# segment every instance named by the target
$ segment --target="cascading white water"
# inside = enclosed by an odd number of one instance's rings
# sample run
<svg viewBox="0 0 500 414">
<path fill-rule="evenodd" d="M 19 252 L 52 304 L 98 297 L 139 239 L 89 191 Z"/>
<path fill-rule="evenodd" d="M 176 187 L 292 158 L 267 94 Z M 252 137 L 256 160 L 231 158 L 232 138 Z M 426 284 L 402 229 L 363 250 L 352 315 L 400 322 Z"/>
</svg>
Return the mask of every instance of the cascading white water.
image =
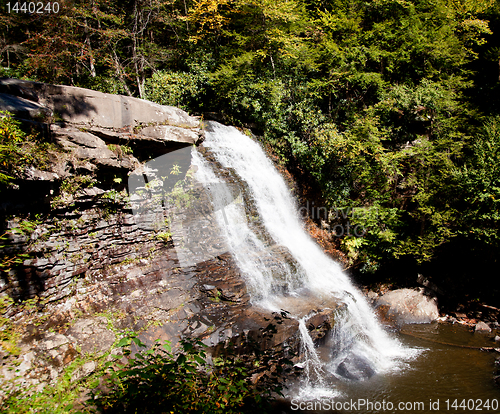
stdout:
<svg viewBox="0 0 500 414">
<path fill-rule="evenodd" d="M 353 285 L 337 263 L 330 259 L 310 237 L 304 229 L 298 214 L 297 207 L 283 179 L 266 156 L 260 145 L 234 128 L 210 122 L 207 126 L 205 145 L 223 168 L 234 172 L 247 187 L 251 200 L 257 211 L 266 235 L 260 234 L 248 219 L 242 202 L 228 202 L 232 195 L 228 187 L 221 185 L 213 186 L 212 197 L 226 207 L 217 211 L 217 219 L 224 234 L 230 250 L 247 280 L 254 304 L 275 311 L 285 309 L 299 321 L 308 363 L 318 365 L 319 359 L 305 325 L 309 312 L 315 304 L 338 302 L 345 303 L 345 311 L 338 314 L 329 359 L 323 366 L 324 371 L 336 376 L 346 370 L 346 364 L 376 373 L 385 372 L 395 367 L 397 360 L 408 355 L 408 351 L 383 330 L 363 296 Z M 205 185 L 223 182 L 199 153 L 195 153 L 193 163 L 197 166 L 196 179 Z M 281 259 L 277 270 L 273 244 L 284 248 L 292 255 L 293 261 Z M 317 374 L 315 382 L 319 387 L 323 385 Z"/>
</svg>

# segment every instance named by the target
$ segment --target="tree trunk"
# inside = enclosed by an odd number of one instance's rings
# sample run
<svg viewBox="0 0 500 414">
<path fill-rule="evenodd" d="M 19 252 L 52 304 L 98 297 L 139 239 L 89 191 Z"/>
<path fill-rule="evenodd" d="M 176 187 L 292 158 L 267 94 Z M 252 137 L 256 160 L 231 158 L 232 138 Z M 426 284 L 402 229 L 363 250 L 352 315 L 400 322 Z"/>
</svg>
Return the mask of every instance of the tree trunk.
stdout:
<svg viewBox="0 0 500 414">
<path fill-rule="evenodd" d="M 94 78 L 96 77 L 96 73 L 92 48 L 87 24 L 87 20 L 85 17 L 85 26 L 84 30 L 85 34 L 85 43 L 87 44 L 89 55 L 89 68 L 91 76 Z"/>
<path fill-rule="evenodd" d="M 113 50 L 113 58 L 115 65 L 115 71 L 126 92 L 128 96 L 132 96 L 132 94 L 125 81 L 123 74 L 123 69 L 119 61 L 119 59 L 116 53 L 116 50 Z"/>
</svg>

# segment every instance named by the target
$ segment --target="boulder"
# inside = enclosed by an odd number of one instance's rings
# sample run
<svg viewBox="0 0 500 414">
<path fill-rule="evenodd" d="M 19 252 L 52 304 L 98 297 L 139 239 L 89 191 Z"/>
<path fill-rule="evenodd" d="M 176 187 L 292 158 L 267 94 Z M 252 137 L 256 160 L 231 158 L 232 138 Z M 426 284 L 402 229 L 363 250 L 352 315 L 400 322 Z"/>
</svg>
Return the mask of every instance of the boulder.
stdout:
<svg viewBox="0 0 500 414">
<path fill-rule="evenodd" d="M 439 313 L 436 299 L 425 295 L 422 290 L 412 289 L 398 289 L 389 292 L 378 298 L 375 302 L 375 308 L 383 320 L 389 323 L 393 323 L 399 325 L 413 323 L 429 323 L 436 320 L 439 316 Z"/>
<path fill-rule="evenodd" d="M 340 376 L 345 379 L 356 381 L 360 381 L 365 380 L 371 378 L 375 374 L 374 370 L 367 359 L 358 355 L 350 354 L 339 364 L 336 370 L 336 374 Z"/>
</svg>

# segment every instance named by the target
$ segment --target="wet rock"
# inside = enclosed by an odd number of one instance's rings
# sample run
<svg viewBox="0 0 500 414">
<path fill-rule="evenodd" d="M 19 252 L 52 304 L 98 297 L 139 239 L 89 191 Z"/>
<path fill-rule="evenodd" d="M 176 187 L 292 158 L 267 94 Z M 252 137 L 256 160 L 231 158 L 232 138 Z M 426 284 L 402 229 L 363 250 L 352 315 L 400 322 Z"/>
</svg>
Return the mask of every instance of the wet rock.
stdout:
<svg viewBox="0 0 500 414">
<path fill-rule="evenodd" d="M 357 355 L 351 354 L 346 357 L 338 366 L 336 370 L 336 374 L 346 379 L 356 381 L 360 381 L 368 379 L 372 377 L 375 373 L 368 360 L 363 357 Z"/>
<path fill-rule="evenodd" d="M 334 319 L 334 310 L 328 310 L 324 311 L 321 311 L 316 314 L 307 320 L 307 326 L 309 330 L 318 329 L 325 326 L 329 329 L 332 327 Z"/>
<path fill-rule="evenodd" d="M 261 311 L 252 307 L 245 310 L 236 319 L 232 325 L 232 329 L 235 334 L 239 334 L 247 341 L 253 341 L 258 345 L 261 350 L 277 347 L 287 343 L 293 346 L 298 345 L 299 341 L 298 321 L 284 316 L 282 314 L 272 313 Z"/>
<path fill-rule="evenodd" d="M 375 308 L 385 323 L 393 323 L 399 325 L 411 323 L 429 323 L 435 320 L 439 317 L 439 313 L 436 299 L 425 295 L 421 290 L 407 289 L 398 289 L 387 293 L 378 298 L 375 302 Z"/>
<path fill-rule="evenodd" d="M 312 292 L 302 289 L 299 296 L 284 296 L 277 300 L 277 303 L 281 308 L 283 310 L 291 315 L 295 318 L 300 319 L 307 316 L 311 317 L 316 314 L 324 312 L 328 313 L 338 308 L 339 306 L 338 300 L 330 295 L 322 297 L 313 296 Z"/>
<path fill-rule="evenodd" d="M 338 308 L 330 309 L 320 310 L 314 315 L 308 319 L 306 325 L 309 331 L 311 338 L 316 342 L 326 337 L 333 327 L 335 323 L 335 315 Z"/>
</svg>

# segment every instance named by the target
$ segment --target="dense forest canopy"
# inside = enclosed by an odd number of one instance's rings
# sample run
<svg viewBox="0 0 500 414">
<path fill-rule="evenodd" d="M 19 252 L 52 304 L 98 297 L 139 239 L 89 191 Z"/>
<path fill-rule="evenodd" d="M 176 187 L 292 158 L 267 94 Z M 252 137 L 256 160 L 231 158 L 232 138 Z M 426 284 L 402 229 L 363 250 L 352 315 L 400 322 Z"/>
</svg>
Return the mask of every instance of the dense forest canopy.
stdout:
<svg viewBox="0 0 500 414">
<path fill-rule="evenodd" d="M 0 75 L 90 88 L 106 92 L 127 94 L 182 108 L 194 114 L 216 113 L 228 123 L 250 127 L 259 134 L 283 164 L 307 179 L 318 191 L 325 207 L 332 210 L 355 209 L 350 221 L 367 229 L 365 237 L 345 236 L 338 239 L 353 268 L 364 274 L 399 275 L 414 280 L 420 271 L 448 289 L 494 302 L 499 286 L 490 269 L 497 269 L 500 250 L 500 3 L 496 0 L 243 0 L 87 0 L 83 1 L 59 1 L 59 13 L 28 14 L 21 11 L 8 13 L 4 4 L 0 20 Z"/>
</svg>

